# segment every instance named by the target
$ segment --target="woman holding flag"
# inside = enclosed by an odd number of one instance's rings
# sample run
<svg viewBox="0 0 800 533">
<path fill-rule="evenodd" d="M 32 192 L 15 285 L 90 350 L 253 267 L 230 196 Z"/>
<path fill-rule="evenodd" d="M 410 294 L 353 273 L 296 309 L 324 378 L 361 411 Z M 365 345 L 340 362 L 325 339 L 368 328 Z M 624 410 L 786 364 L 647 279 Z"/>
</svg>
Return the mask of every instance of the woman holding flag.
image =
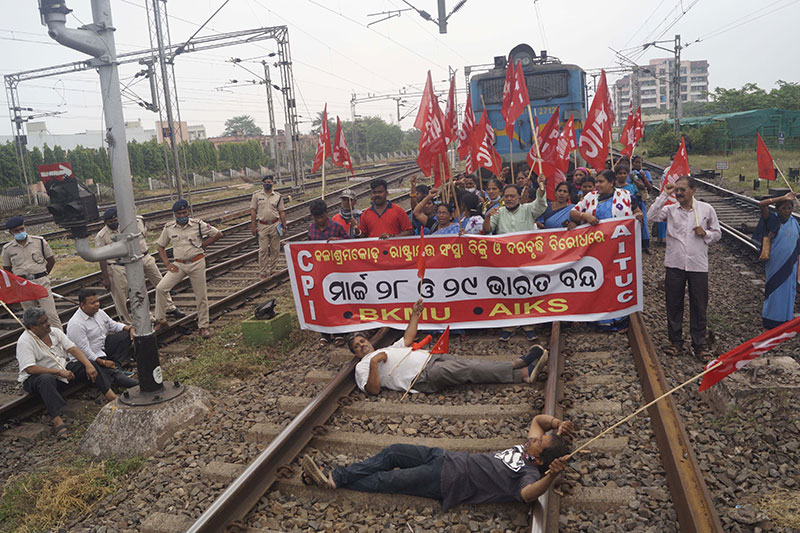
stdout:
<svg viewBox="0 0 800 533">
<path fill-rule="evenodd" d="M 761 218 L 753 237 L 760 243 L 762 237 L 769 236 L 769 244 L 766 250 L 762 250 L 762 258 L 766 258 L 765 269 L 766 273 L 765 296 L 762 312 L 762 322 L 765 330 L 769 330 L 793 319 L 798 269 L 798 256 L 800 252 L 800 225 L 792 215 L 793 206 L 797 195 L 793 191 L 784 195 L 763 200 L 759 203 Z M 769 209 L 769 205 L 775 205 L 775 212 Z"/>
<path fill-rule="evenodd" d="M 573 228 L 576 224 L 570 219 L 570 212 L 574 206 L 570 201 L 570 192 L 567 182 L 560 182 L 555 189 L 555 200 L 548 203 L 548 207 L 542 216 L 537 219 L 537 225 L 541 228 L 553 229 L 567 227 Z"/>
</svg>

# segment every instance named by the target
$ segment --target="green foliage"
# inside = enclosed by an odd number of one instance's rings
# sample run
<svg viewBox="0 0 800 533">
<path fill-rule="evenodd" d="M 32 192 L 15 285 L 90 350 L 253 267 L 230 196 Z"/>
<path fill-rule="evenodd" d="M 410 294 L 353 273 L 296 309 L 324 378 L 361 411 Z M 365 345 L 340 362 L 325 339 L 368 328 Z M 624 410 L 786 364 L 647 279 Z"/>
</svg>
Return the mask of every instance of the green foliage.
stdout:
<svg viewBox="0 0 800 533">
<path fill-rule="evenodd" d="M 713 123 L 702 126 L 688 127 L 682 126 L 681 135 L 674 133 L 673 126 L 667 123 L 662 123 L 649 135 L 643 145 L 648 156 L 668 156 L 674 154 L 680 146 L 680 136 L 684 135 L 688 153 L 711 153 L 718 147 L 715 142 L 722 133 L 722 123 Z"/>
<path fill-rule="evenodd" d="M 259 136 L 263 135 L 262 129 L 256 125 L 254 119 L 248 115 L 239 115 L 226 120 L 225 125 L 225 130 L 224 135 L 229 136 L 239 135 L 244 136 Z"/>
<path fill-rule="evenodd" d="M 376 154 L 404 150 L 413 150 L 418 148 L 420 132 L 414 128 L 404 131 L 397 125 L 389 124 L 379 117 L 373 116 L 358 118 L 354 126 L 352 121 L 347 120 L 341 122 L 349 152 L 354 155 Z M 321 129 L 322 113 L 319 113 L 312 123 L 312 134 L 318 136 Z M 336 119 L 329 116 L 328 127 L 332 147 L 335 139 Z M 304 153 L 304 157 L 309 158 L 313 157 L 316 149 L 316 145 Z"/>
</svg>

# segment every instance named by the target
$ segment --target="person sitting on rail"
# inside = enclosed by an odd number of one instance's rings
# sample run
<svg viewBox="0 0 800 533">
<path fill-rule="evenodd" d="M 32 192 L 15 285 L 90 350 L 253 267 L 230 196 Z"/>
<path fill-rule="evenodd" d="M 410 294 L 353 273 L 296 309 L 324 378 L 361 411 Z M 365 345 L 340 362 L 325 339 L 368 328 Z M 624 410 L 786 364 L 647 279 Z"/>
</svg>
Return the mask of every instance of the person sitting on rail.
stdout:
<svg viewBox="0 0 800 533">
<path fill-rule="evenodd" d="M 342 488 L 364 492 L 413 495 L 439 500 L 444 511 L 463 503 L 473 504 L 515 502 L 531 503 L 547 491 L 566 466 L 569 450 L 567 442 L 574 434 L 573 423 L 540 413 L 533 418 L 525 442 L 497 452 L 481 453 L 458 452 L 418 445 L 394 444 L 385 448 L 376 455 L 361 462 L 335 468 L 325 473 L 308 454 L 301 460 L 304 482 L 331 489 Z"/>
<path fill-rule="evenodd" d="M 184 198 L 175 202 L 172 207 L 175 221 L 166 224 L 157 242 L 159 255 L 168 272 L 156 288 L 155 331 L 157 332 L 166 326 L 166 294 L 181 281 L 188 277 L 195 295 L 199 332 L 202 338 L 211 337 L 209 311 L 206 282 L 206 272 L 205 249 L 223 236 L 221 231 L 202 220 L 189 217 L 189 204 Z M 169 260 L 165 249 L 171 243 L 173 248 L 173 261 Z"/>
<path fill-rule="evenodd" d="M 792 211 L 797 195 L 791 191 L 784 195 L 765 199 L 759 202 L 761 217 L 754 236 L 759 245 L 765 242 L 759 236 L 768 239 L 762 248 L 760 260 L 765 262 L 766 279 L 765 290 L 765 298 L 762 310 L 762 324 L 765 330 L 772 329 L 794 318 L 795 299 L 797 286 L 798 258 L 800 251 L 800 225 L 792 215 Z M 775 205 L 776 211 L 769 210 L 769 205 Z"/>
<path fill-rule="evenodd" d="M 127 301 L 128 284 L 124 266 L 113 262 L 99 261 L 102 275 L 102 282 L 105 288 L 109 289 L 119 317 L 127 323 L 131 324 L 132 320 L 128 310 Z M 140 234 L 138 238 L 140 247 L 139 252 L 142 256 L 142 263 L 146 279 L 155 287 L 161 281 L 162 277 L 155 260 L 149 253 L 146 240 L 146 229 L 143 217 L 136 216 L 137 230 Z M 119 237 L 119 222 L 116 208 L 110 208 L 103 213 L 104 225 L 95 237 L 95 245 L 98 247 L 111 244 Z M 176 319 L 181 318 L 186 315 L 176 307 L 170 295 L 167 295 L 167 314 Z"/>
<path fill-rule="evenodd" d="M 62 324 L 56 307 L 51 289 L 49 274 L 55 264 L 55 256 L 50 246 L 43 237 L 30 235 L 26 232 L 23 216 L 15 216 L 7 220 L 5 227 L 13 237 L 13 240 L 4 245 L 0 254 L 0 262 L 4 269 L 18 276 L 34 282 L 46 288 L 48 293 L 45 298 L 21 302 L 23 310 L 36 306 L 45 309 L 52 325 L 57 328 L 62 329 Z"/>
<path fill-rule="evenodd" d="M 347 189 L 341 193 L 341 205 L 339 210 L 332 218 L 332 220 L 342 226 L 348 234 L 348 238 L 354 238 L 360 234 L 359 221 L 361 215 L 361 211 L 356 209 L 357 197 L 354 191 Z"/>
<path fill-rule="evenodd" d="M 544 213 L 547 207 L 547 201 L 545 195 L 546 178 L 543 174 L 537 178 L 538 186 L 536 200 L 526 204 L 520 204 L 520 188 L 513 184 L 505 185 L 503 191 L 504 207 L 496 207 L 488 211 L 485 215 L 482 234 L 501 234 L 527 231 L 531 232 L 537 230 L 536 219 Z M 517 327 L 511 327 L 501 329 L 499 339 L 504 342 L 508 341 L 517 329 Z M 533 328 L 522 328 L 527 340 L 535 340 L 538 336 Z"/>
<path fill-rule="evenodd" d="M 279 225 L 285 229 L 287 224 L 282 194 L 273 190 L 274 177 L 266 174 L 262 179 L 262 190 L 253 193 L 250 206 L 251 222 L 251 231 L 253 235 L 258 237 L 259 251 L 259 279 L 265 279 L 277 271 L 277 264 L 280 253 L 280 234 Z"/>
<path fill-rule="evenodd" d="M 360 223 L 362 237 L 385 239 L 391 237 L 413 236 L 413 229 L 409 218 L 404 209 L 388 200 L 388 186 L 386 181 L 380 178 L 373 180 L 370 184 L 372 205 L 362 213 Z"/>
<path fill-rule="evenodd" d="M 96 361 L 90 361 L 84 353 L 59 329 L 51 328 L 48 317 L 43 309 L 34 307 L 25 310 L 22 320 L 26 329 L 17 341 L 16 356 L 19 366 L 18 380 L 26 392 L 40 396 L 51 419 L 56 437 L 63 438 L 69 437 L 69 430 L 65 425 L 61 415 L 66 403 L 61 393 L 71 381 L 89 381 L 111 402 L 118 397 L 111 388 L 112 382 L 124 387 L 136 386 L 137 382 L 119 373 L 114 380 L 105 369 Z"/>
<path fill-rule="evenodd" d="M 665 290 L 668 336 L 671 345 L 665 351 L 671 355 L 678 355 L 683 349 L 682 331 L 685 289 L 688 280 L 691 342 L 695 356 L 705 363 L 714 355 L 706 345 L 708 290 L 708 246 L 721 239 L 721 231 L 715 210 L 710 204 L 695 199 L 696 181 L 691 176 L 682 176 L 674 183 L 667 183 L 648 211 L 649 218 L 655 222 L 667 221 L 665 264 Z M 665 205 L 668 198 L 674 191 L 677 204 Z"/>
<path fill-rule="evenodd" d="M 424 307 L 421 299 L 414 304 L 410 320 L 403 337 L 390 347 L 376 350 L 363 333 L 355 333 L 348 340 L 350 351 L 360 360 L 355 369 L 355 380 L 358 387 L 368 394 L 377 395 L 381 388 L 403 392 L 416 392 L 433 393 L 445 387 L 470 383 L 507 383 L 532 382 L 531 374 L 539 361 L 547 352 L 540 346 L 534 346 L 528 354 L 513 361 L 485 361 L 444 354 L 429 355 L 429 351 L 410 349 L 417 333 L 418 322 Z"/>
<path fill-rule="evenodd" d="M 100 302 L 96 293 L 88 289 L 81 289 L 78 293 L 79 307 L 68 322 L 66 332 L 69 339 L 92 361 L 96 362 L 101 366 L 116 371 L 121 365 L 129 360 L 135 330 L 132 326 L 113 320 L 100 306 Z"/>
</svg>

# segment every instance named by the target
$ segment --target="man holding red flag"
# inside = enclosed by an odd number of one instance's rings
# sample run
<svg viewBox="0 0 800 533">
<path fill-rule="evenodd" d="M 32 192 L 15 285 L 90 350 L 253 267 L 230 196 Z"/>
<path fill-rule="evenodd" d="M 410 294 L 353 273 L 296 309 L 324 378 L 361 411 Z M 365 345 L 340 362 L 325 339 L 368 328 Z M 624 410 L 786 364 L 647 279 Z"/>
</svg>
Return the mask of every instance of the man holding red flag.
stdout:
<svg viewBox="0 0 800 533">
<path fill-rule="evenodd" d="M 708 246 L 721 239 L 721 231 L 715 210 L 710 204 L 694 199 L 697 184 L 692 177 L 685 175 L 672 182 L 665 181 L 661 192 L 646 214 L 650 220 L 656 222 L 667 221 L 667 246 L 665 256 L 665 289 L 668 335 L 671 345 L 666 352 L 675 356 L 683 350 L 682 330 L 685 292 L 687 282 L 690 302 L 690 329 L 692 346 L 696 357 L 705 362 L 713 355 L 706 344 L 708 292 Z M 670 205 L 665 205 L 673 191 L 677 202 Z"/>
<path fill-rule="evenodd" d="M 529 353 L 511 362 L 491 361 L 448 355 L 449 348 L 444 341 L 438 342 L 431 351 L 411 348 L 417 333 L 418 322 L 424 309 L 424 302 L 420 298 L 414 305 L 409 323 L 403 337 L 391 346 L 376 350 L 363 333 L 355 333 L 347 341 L 354 356 L 360 360 L 355 369 L 355 379 L 359 388 L 368 394 L 377 395 L 381 388 L 398 391 L 433 393 L 445 387 L 471 383 L 504 383 L 529 382 L 529 376 L 538 361 L 546 352 L 539 344 L 531 348 Z M 419 375 L 412 389 L 411 383 Z"/>
</svg>

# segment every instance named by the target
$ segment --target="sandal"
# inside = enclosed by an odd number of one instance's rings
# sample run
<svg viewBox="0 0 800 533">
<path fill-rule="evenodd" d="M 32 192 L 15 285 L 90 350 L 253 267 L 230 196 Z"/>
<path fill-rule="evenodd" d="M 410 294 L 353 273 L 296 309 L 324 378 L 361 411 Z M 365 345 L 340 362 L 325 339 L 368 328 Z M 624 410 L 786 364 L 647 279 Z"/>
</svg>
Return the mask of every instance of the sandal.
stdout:
<svg viewBox="0 0 800 533">
<path fill-rule="evenodd" d="M 334 346 L 338 347 L 342 347 L 345 346 L 345 338 L 340 336 L 339 337 L 335 337 L 333 342 Z"/>
<path fill-rule="evenodd" d="M 313 460 L 310 455 L 305 455 L 301 461 L 304 483 L 307 481 L 314 485 L 329 488 L 330 486 L 329 480 L 319 467 Z"/>
<path fill-rule="evenodd" d="M 54 428 L 53 431 L 56 437 L 60 439 L 66 439 L 70 437 L 70 431 L 66 425 L 63 424 Z"/>
<path fill-rule="evenodd" d="M 676 344 L 672 344 L 663 350 L 666 355 L 673 356 L 679 356 L 682 351 L 682 347 Z"/>
<path fill-rule="evenodd" d="M 328 339 L 324 338 L 326 337 L 321 337 L 318 342 L 317 344 L 317 348 L 319 348 L 319 349 L 327 347 L 329 343 Z"/>
<path fill-rule="evenodd" d="M 707 348 L 703 348 L 694 351 L 695 356 L 698 360 L 704 364 L 706 364 L 714 359 L 714 355 L 712 351 Z"/>
</svg>

